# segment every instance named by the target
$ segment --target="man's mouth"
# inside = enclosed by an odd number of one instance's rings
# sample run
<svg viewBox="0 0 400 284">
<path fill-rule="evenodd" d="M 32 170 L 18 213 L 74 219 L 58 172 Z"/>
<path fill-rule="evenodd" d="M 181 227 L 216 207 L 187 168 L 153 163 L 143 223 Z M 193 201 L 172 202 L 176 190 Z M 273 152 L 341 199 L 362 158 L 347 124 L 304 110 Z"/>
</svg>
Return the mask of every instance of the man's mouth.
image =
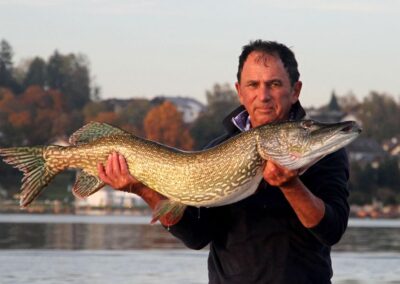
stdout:
<svg viewBox="0 0 400 284">
<path fill-rule="evenodd" d="M 258 112 L 263 113 L 269 113 L 274 112 L 274 108 L 272 107 L 260 107 L 262 108 L 258 108 L 254 109 Z"/>
</svg>

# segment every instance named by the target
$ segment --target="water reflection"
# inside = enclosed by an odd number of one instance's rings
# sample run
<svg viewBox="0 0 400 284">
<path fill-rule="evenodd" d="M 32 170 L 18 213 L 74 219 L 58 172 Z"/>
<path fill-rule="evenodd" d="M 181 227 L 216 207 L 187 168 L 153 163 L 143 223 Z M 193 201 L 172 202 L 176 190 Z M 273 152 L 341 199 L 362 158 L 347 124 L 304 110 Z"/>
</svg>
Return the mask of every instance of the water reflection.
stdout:
<svg viewBox="0 0 400 284">
<path fill-rule="evenodd" d="M 114 249 L 118 250 L 133 249 L 168 248 L 182 248 L 181 243 L 175 239 L 162 227 L 158 225 L 153 226 L 149 225 L 103 224 L 29 224 L 21 223 L 13 224 L 9 223 L 5 224 L 0 224 L 0 249 L 64 249 L 69 250 L 84 249 L 93 250 Z"/>
<path fill-rule="evenodd" d="M 20 219 L 13 217 L 16 221 L 11 221 L 0 218 L 0 249 L 43 249 L 86 250 L 124 250 L 147 249 L 167 249 L 184 248 L 181 242 L 173 237 L 166 229 L 159 225 L 150 225 L 143 219 L 132 217 L 125 218 L 108 216 L 107 218 L 101 217 L 92 220 L 83 218 L 59 217 L 42 216 L 44 223 L 40 223 L 41 216 L 27 216 Z M 400 252 L 400 226 L 378 227 L 374 226 L 370 227 L 365 225 L 354 227 L 349 227 L 339 244 L 332 249 L 337 252 L 383 252 L 387 251 Z M 77 224 L 78 220 L 85 221 Z"/>
<path fill-rule="evenodd" d="M 377 227 L 379 228 L 369 227 L 351 227 L 347 229 L 347 230 L 339 244 L 335 245 L 333 251 L 360 252 L 374 252 L 378 251 L 383 252 L 387 251 L 396 252 L 400 252 L 400 228 L 385 228 Z"/>
</svg>

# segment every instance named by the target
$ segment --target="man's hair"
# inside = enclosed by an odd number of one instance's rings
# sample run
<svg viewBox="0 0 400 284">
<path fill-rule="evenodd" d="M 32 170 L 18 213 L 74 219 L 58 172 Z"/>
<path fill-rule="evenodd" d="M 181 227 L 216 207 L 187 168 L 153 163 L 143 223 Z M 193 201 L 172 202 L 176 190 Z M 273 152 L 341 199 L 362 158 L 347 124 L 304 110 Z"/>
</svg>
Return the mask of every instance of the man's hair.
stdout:
<svg viewBox="0 0 400 284">
<path fill-rule="evenodd" d="M 300 76 L 298 69 L 298 65 L 293 52 L 286 46 L 280 43 L 273 41 L 254 40 L 256 41 L 252 41 L 247 45 L 243 46 L 243 50 L 239 57 L 239 62 L 237 75 L 237 79 L 240 84 L 241 75 L 243 68 L 245 62 L 251 52 L 258 52 L 271 55 L 278 56 L 281 60 L 289 76 L 290 81 L 292 85 L 298 81 Z"/>
</svg>

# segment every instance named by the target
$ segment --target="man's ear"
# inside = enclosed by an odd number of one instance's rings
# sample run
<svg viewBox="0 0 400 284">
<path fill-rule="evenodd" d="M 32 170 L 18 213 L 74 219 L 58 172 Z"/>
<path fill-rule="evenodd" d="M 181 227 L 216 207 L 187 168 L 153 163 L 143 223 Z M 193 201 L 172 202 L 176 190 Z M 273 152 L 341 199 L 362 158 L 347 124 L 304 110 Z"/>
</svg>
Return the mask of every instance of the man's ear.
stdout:
<svg viewBox="0 0 400 284">
<path fill-rule="evenodd" d="M 292 100 L 292 104 L 296 103 L 298 101 L 302 87 L 302 83 L 301 81 L 297 81 L 297 83 L 296 81 L 293 87 Z"/>
<path fill-rule="evenodd" d="M 236 81 L 235 86 L 238 96 L 238 98 L 241 104 L 243 105 L 243 99 L 240 89 L 240 84 L 241 83 L 237 82 Z"/>
</svg>

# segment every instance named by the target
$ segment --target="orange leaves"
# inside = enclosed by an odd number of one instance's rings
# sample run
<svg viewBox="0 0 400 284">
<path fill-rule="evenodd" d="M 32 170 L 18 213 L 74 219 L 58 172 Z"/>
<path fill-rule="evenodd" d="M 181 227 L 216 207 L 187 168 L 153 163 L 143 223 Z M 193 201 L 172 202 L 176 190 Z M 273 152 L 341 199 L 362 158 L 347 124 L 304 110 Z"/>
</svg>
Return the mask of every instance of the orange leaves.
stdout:
<svg viewBox="0 0 400 284">
<path fill-rule="evenodd" d="M 94 121 L 106 123 L 113 125 L 115 125 L 118 119 L 118 117 L 116 113 L 111 111 L 106 111 L 108 112 L 99 112 L 92 120 Z M 89 122 L 88 120 L 87 122 Z"/>
<path fill-rule="evenodd" d="M 10 109 L 15 101 L 15 96 L 10 89 L 2 88 L 0 88 L 0 112 L 6 112 L 6 113 L 10 112 Z"/>
<path fill-rule="evenodd" d="M 23 127 L 28 126 L 31 122 L 31 116 L 29 112 L 27 111 L 23 111 L 19 112 L 11 113 L 10 114 L 8 117 L 9 122 L 14 126 L 20 128 L 18 127 Z"/>
<path fill-rule="evenodd" d="M 166 101 L 159 106 L 155 107 L 149 111 L 144 120 L 144 128 L 146 133 L 146 137 L 151 140 L 156 141 L 168 145 L 172 147 L 176 147 L 180 149 L 188 150 L 192 149 L 193 145 L 193 141 L 190 135 L 188 130 L 183 123 L 182 116 L 171 102 Z"/>
<path fill-rule="evenodd" d="M 9 136 L 21 137 L 22 141 L 15 141 L 15 143 L 40 144 L 48 142 L 48 140 L 54 138 L 52 135 L 57 134 L 62 134 L 59 132 L 65 132 L 65 128 L 54 131 L 53 124 L 57 124 L 64 113 L 64 96 L 56 90 L 44 90 L 41 86 L 33 85 L 27 88 L 22 94 L 14 95 L 11 91 L 4 89 L 0 89 L 0 114 L 3 119 L 0 131 L 8 136 L 8 141 L 15 140 Z"/>
<path fill-rule="evenodd" d="M 152 103 L 147 100 L 133 100 L 126 104 L 110 101 L 91 102 L 81 111 L 71 112 L 66 109 L 65 95 L 54 89 L 45 89 L 39 86 L 31 85 L 23 93 L 15 95 L 7 89 L 0 89 L 0 131 L 5 138 L 3 144 L 9 145 L 14 144 L 18 145 L 23 144 L 31 145 L 48 143 L 58 137 L 68 136 L 83 124 L 92 121 L 104 122 L 121 128 L 138 136 L 145 136 L 149 139 L 174 147 L 185 150 L 192 150 L 194 142 L 189 132 L 188 126 L 183 122 L 182 115 L 173 103 L 167 101 L 152 108 Z"/>
</svg>

